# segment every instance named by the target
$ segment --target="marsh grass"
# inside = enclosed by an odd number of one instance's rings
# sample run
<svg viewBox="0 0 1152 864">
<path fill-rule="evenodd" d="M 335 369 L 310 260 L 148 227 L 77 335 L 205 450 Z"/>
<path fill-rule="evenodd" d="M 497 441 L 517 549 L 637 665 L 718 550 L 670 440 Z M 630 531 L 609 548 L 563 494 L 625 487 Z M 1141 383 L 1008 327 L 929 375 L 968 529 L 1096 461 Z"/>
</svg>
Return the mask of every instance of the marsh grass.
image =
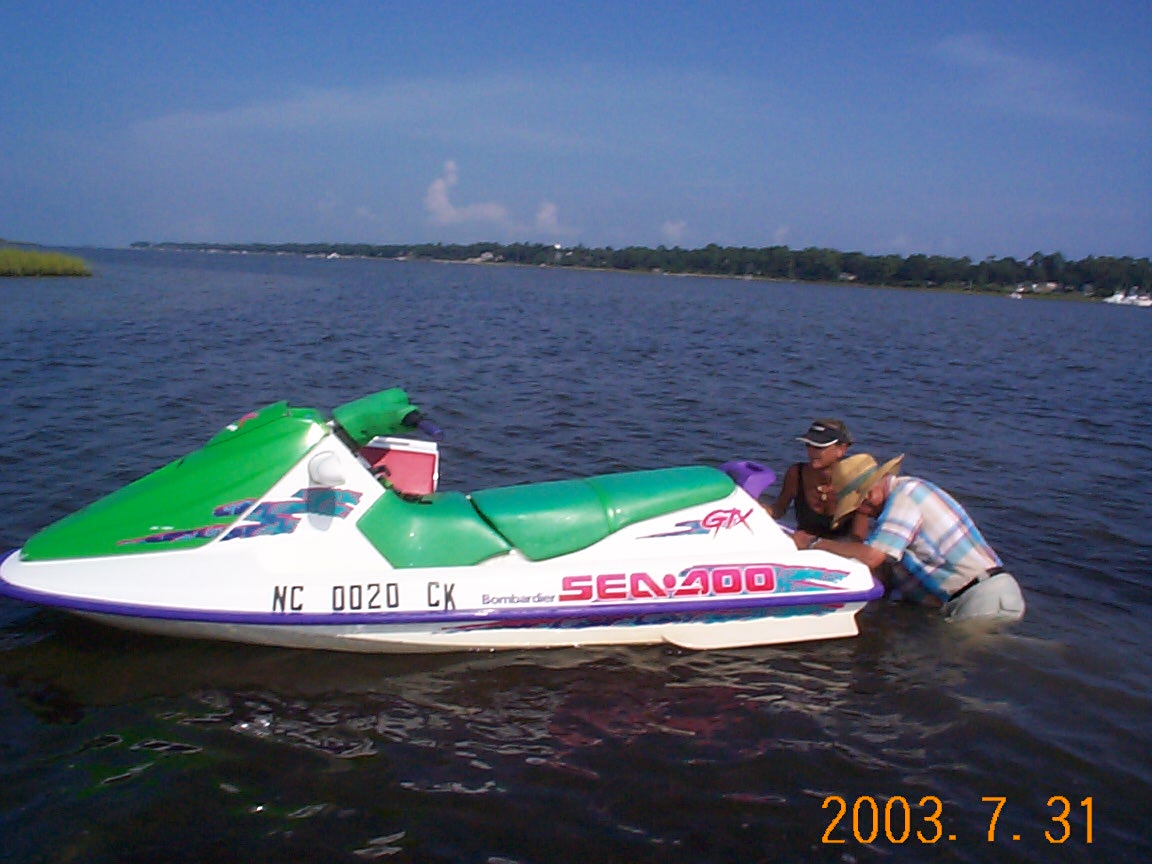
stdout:
<svg viewBox="0 0 1152 864">
<path fill-rule="evenodd" d="M 58 276 L 91 276 L 91 271 L 87 263 L 79 258 L 59 253 L 37 251 L 14 248 L 0 248 L 0 277 L 8 276 L 15 277 Z"/>
</svg>

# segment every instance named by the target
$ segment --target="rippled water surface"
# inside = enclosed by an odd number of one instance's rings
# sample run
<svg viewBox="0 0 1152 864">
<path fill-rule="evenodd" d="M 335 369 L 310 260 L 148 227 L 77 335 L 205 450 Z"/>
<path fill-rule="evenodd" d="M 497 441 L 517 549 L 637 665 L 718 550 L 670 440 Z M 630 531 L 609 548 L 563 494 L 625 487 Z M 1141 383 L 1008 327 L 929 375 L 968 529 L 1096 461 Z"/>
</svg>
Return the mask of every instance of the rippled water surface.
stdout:
<svg viewBox="0 0 1152 864">
<path fill-rule="evenodd" d="M 414 657 L 360 656 L 138 637 L 0 599 L 0 859 L 23 862 L 392 861 L 432 862 L 1133 861 L 1150 860 L 1152 665 L 1151 313 L 1135 308 L 856 288 L 437 264 L 89 250 L 93 279 L 0 281 L 0 546 L 16 547 L 37 529 L 191 449 L 249 409 L 280 399 L 324 409 L 399 384 L 447 430 L 441 486 L 457 489 L 751 457 L 781 469 L 803 455 L 794 438 L 815 415 L 845 417 L 862 449 L 883 457 L 906 451 L 905 471 L 938 481 L 963 501 L 1024 586 L 1030 610 L 1023 623 L 997 634 L 962 631 L 920 610 L 876 603 L 861 614 L 859 638 L 806 645 L 697 653 L 659 647 Z"/>
</svg>

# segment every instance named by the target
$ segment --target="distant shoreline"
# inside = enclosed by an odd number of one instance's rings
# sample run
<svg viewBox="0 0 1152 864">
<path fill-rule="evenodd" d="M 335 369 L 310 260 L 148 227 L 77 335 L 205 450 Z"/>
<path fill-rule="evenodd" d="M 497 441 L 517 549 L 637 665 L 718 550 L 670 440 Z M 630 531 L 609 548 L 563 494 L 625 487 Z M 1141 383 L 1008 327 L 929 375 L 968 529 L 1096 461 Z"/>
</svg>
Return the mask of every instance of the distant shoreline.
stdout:
<svg viewBox="0 0 1152 864">
<path fill-rule="evenodd" d="M 700 249 L 629 247 L 624 249 L 576 247 L 539 244 L 393 244 L 383 245 L 340 243 L 229 244 L 138 241 L 131 248 L 245 254 L 287 254 L 318 258 L 359 258 L 393 260 L 419 260 L 473 264 L 541 266 L 587 270 L 830 284 L 853 284 L 876 287 L 941 290 L 953 292 L 1072 299 L 1102 299 L 1118 292 L 1152 290 L 1152 262 L 1148 259 L 1090 257 L 1081 261 L 1068 261 L 1059 253 L 1047 255 L 1036 253 L 1023 263 L 1011 258 L 989 259 L 980 262 L 936 256 L 869 256 L 861 253 L 812 248 L 796 250 L 781 246 L 760 248 L 708 246 Z"/>
</svg>

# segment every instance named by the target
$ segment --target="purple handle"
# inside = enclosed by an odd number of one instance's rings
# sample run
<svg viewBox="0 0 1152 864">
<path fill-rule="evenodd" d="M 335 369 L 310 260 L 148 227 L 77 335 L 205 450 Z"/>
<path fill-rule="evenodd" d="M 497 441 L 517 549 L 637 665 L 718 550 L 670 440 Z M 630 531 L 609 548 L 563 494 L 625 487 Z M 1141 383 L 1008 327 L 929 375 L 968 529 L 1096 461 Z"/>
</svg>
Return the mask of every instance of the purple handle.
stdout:
<svg viewBox="0 0 1152 864">
<path fill-rule="evenodd" d="M 443 439 L 444 435 L 444 430 L 434 422 L 426 418 L 422 418 L 417 425 L 417 428 L 435 441 L 439 441 Z"/>
<path fill-rule="evenodd" d="M 752 497 L 757 499 L 776 481 L 776 476 L 773 470 L 757 462 L 745 460 L 726 462 L 719 468 L 727 474 Z"/>
</svg>

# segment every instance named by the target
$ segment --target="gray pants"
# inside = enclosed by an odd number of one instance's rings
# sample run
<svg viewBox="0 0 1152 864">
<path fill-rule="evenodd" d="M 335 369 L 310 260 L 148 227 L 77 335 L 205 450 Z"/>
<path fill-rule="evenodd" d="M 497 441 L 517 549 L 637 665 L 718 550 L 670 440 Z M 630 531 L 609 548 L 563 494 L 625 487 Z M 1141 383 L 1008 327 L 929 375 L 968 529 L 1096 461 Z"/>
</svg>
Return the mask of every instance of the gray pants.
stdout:
<svg viewBox="0 0 1152 864">
<path fill-rule="evenodd" d="M 944 604 L 942 612 L 949 621 L 986 620 L 1017 621 L 1023 617 L 1026 606 L 1020 587 L 1015 578 L 1009 572 L 1002 572 L 983 580 L 965 591 L 959 596 Z"/>
</svg>

